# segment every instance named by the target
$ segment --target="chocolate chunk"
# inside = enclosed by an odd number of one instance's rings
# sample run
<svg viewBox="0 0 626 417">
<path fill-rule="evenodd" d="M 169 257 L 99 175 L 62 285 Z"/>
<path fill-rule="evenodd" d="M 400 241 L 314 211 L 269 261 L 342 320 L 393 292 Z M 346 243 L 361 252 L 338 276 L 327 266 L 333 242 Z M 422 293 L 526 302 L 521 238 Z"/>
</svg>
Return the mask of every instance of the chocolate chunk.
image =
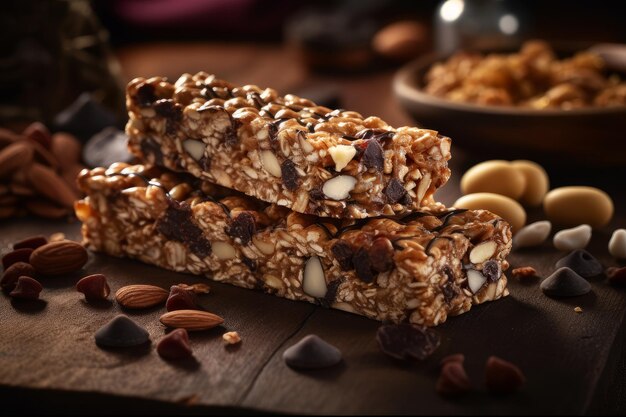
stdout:
<svg viewBox="0 0 626 417">
<path fill-rule="evenodd" d="M 157 353 L 163 358 L 169 360 L 176 360 L 187 359 L 193 356 L 193 353 L 190 346 L 188 333 L 186 329 L 179 328 L 172 331 L 163 337 L 157 344 Z"/>
<path fill-rule="evenodd" d="M 391 270 L 394 265 L 394 251 L 393 246 L 390 240 L 384 237 L 379 237 L 374 240 L 368 251 L 368 256 L 372 267 L 375 271 L 384 272 Z"/>
<path fill-rule="evenodd" d="M 142 327 L 125 315 L 118 315 L 105 325 L 100 328 L 95 334 L 95 340 L 97 345 L 103 347 L 127 347 L 140 345 L 146 343 L 150 340 L 149 333 Z"/>
<path fill-rule="evenodd" d="M 243 263 L 253 272 L 257 270 L 257 262 L 254 260 L 249 258 L 244 255 L 243 254 L 241 259 Z"/>
<path fill-rule="evenodd" d="M 313 369 L 324 368 L 336 365 L 342 360 L 342 354 L 336 347 L 328 343 L 316 335 L 308 335 L 292 346 L 286 349 L 283 354 L 283 359 L 288 366 L 299 369 Z"/>
<path fill-rule="evenodd" d="M 154 86 L 150 84 L 143 84 L 137 89 L 135 97 L 134 96 L 136 103 L 140 106 L 145 107 L 150 105 L 156 101 L 157 99 Z"/>
<path fill-rule="evenodd" d="M 509 394 L 519 390 L 526 380 L 524 375 L 520 368 L 510 362 L 504 360 L 495 356 L 492 356 L 487 359 L 485 371 L 486 385 L 489 391 L 496 394 Z"/>
<path fill-rule="evenodd" d="M 495 282 L 499 280 L 501 276 L 501 270 L 500 263 L 494 260 L 487 260 L 483 265 L 482 274 L 486 277 L 489 282 Z"/>
<path fill-rule="evenodd" d="M 108 127 L 92 136 L 84 146 L 82 154 L 83 159 L 88 167 L 108 166 L 115 162 L 131 162 L 133 157 L 128 150 L 128 138 L 125 133 L 113 127 Z M 154 154 L 156 163 L 162 164 L 163 160 L 161 151 L 157 144 L 150 139 L 141 141 L 141 149 L 144 155 Z"/>
<path fill-rule="evenodd" d="M 356 252 L 353 257 L 352 261 L 354 266 L 357 277 L 363 281 L 367 283 L 371 283 L 375 278 L 369 257 L 368 252 L 365 248 L 361 247 Z"/>
<path fill-rule="evenodd" d="M 170 99 L 162 99 L 155 102 L 154 107 L 156 114 L 166 119 L 170 120 L 174 122 L 178 122 L 182 120 L 182 106 L 176 103 Z"/>
<path fill-rule="evenodd" d="M 440 287 L 444 298 L 444 301 L 449 304 L 458 294 L 458 292 L 453 282 L 448 281 Z"/>
<path fill-rule="evenodd" d="M 403 199 L 407 192 L 403 186 L 398 179 L 392 178 L 383 192 L 391 204 L 396 203 Z"/>
<path fill-rule="evenodd" d="M 579 249 L 571 252 L 571 253 L 557 261 L 556 266 L 557 268 L 568 267 L 584 278 L 588 278 L 596 276 L 603 272 L 603 266 L 596 258 L 587 251 L 583 249 Z"/>
<path fill-rule="evenodd" d="M 15 287 L 20 276 L 36 277 L 35 276 L 36 273 L 34 268 L 28 263 L 20 261 L 21 262 L 16 262 L 7 268 L 5 270 L 0 281 L 0 286 L 3 290 L 8 292 L 12 291 Z"/>
<path fill-rule="evenodd" d="M 440 375 L 436 383 L 436 392 L 441 395 L 446 396 L 457 396 L 465 393 L 471 391 L 471 384 L 463 365 L 463 361 L 449 361 L 443 364 Z"/>
<path fill-rule="evenodd" d="M 92 136 L 108 127 L 123 128 L 123 125 L 116 115 L 93 98 L 90 93 L 83 93 L 68 107 L 54 117 L 54 124 L 55 130 L 67 132 L 77 136 L 82 142 L 86 142 Z"/>
<path fill-rule="evenodd" d="M 324 298 L 318 299 L 321 305 L 327 308 L 331 307 L 334 302 L 335 302 L 337 293 L 339 287 L 343 281 L 343 279 L 336 279 L 327 284 L 327 291 Z"/>
<path fill-rule="evenodd" d="M 186 203 L 179 203 L 174 200 L 169 200 L 169 205 L 165 213 L 157 222 L 157 230 L 165 236 L 166 238 L 186 244 L 192 252 L 202 258 L 208 257 L 211 253 L 211 247 L 210 243 L 204 236 L 202 230 L 191 220 L 191 207 Z"/>
<path fill-rule="evenodd" d="M 185 310 L 194 310 L 198 309 L 197 298 L 194 292 L 190 289 L 186 289 L 182 287 L 177 285 L 170 286 L 170 292 L 166 302 L 166 311 Z"/>
<path fill-rule="evenodd" d="M 238 142 L 238 137 L 237 133 L 238 123 L 237 121 L 232 119 L 229 114 L 229 117 L 231 121 L 231 126 L 229 126 L 226 130 L 224 134 L 224 140 L 227 145 L 232 146 L 236 145 Z"/>
<path fill-rule="evenodd" d="M 431 355 L 438 347 L 440 343 L 440 337 L 435 331 L 415 324 L 402 323 L 402 324 L 383 325 L 378 328 L 376 338 L 381 349 L 384 353 L 396 359 L 405 360 L 423 360 Z"/>
<path fill-rule="evenodd" d="M 373 168 L 380 173 L 384 167 L 384 162 L 383 149 L 379 142 L 375 140 L 369 140 L 366 147 L 362 157 L 362 162 L 366 168 Z"/>
<path fill-rule="evenodd" d="M 331 251 L 343 271 L 347 271 L 353 269 L 353 265 L 352 258 L 354 253 L 350 244 L 342 240 L 337 240 L 331 248 Z"/>
<path fill-rule="evenodd" d="M 31 300 L 35 300 L 39 299 L 39 295 L 43 288 L 41 284 L 35 279 L 27 276 L 20 276 L 18 279 L 14 288 L 9 295 L 14 298 L 24 299 Z"/>
<path fill-rule="evenodd" d="M 250 242 L 252 237 L 256 231 L 256 224 L 255 219 L 253 215 L 245 211 L 240 213 L 237 217 L 233 219 L 231 225 L 227 228 L 226 233 L 230 236 L 234 238 L 239 238 L 242 244 L 246 245 Z"/>
<path fill-rule="evenodd" d="M 293 191 L 297 189 L 298 185 L 299 177 L 294 163 L 291 160 L 287 159 L 281 164 L 281 170 L 282 180 L 284 185 L 288 190 Z"/>
<path fill-rule="evenodd" d="M 610 267 L 606 269 L 606 273 L 608 280 L 611 285 L 620 286 L 626 286 L 626 267 Z"/>
<path fill-rule="evenodd" d="M 13 244 L 13 249 L 16 250 L 16 249 L 29 248 L 33 250 L 49 242 L 45 236 L 40 235 L 38 236 L 33 236 L 22 240 Z"/>
<path fill-rule="evenodd" d="M 105 300 L 110 293 L 110 288 L 107 282 L 105 275 L 101 274 L 92 274 L 79 280 L 76 285 L 76 290 L 84 294 L 86 300 L 89 301 Z"/>
<path fill-rule="evenodd" d="M 546 295 L 556 297 L 569 297 L 583 295 L 591 291 L 591 285 L 583 278 L 571 269 L 567 267 L 563 267 L 558 269 L 541 283 L 540 287 Z"/>
</svg>

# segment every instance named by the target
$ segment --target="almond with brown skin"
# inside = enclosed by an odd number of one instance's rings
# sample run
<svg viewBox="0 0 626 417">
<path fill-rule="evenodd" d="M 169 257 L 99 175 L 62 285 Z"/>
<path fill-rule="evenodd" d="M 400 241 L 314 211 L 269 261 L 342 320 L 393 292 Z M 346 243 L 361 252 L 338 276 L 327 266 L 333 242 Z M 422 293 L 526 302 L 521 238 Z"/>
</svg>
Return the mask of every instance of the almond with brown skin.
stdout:
<svg viewBox="0 0 626 417">
<path fill-rule="evenodd" d="M 82 147 L 82 145 L 78 139 L 69 133 L 59 132 L 52 135 L 51 146 L 51 151 L 58 161 L 61 169 L 65 170 L 69 166 L 74 165 L 80 162 Z"/>
<path fill-rule="evenodd" d="M 85 248 L 78 243 L 67 240 L 52 242 L 39 247 L 30 256 L 30 264 L 34 267 L 36 271 L 44 275 L 60 275 L 76 271 L 83 267 L 88 259 L 88 254 Z"/>
<path fill-rule="evenodd" d="M 0 151 L 0 178 L 6 177 L 23 167 L 29 165 L 33 158 L 33 147 L 23 141 L 16 142 L 6 147 Z"/>
<path fill-rule="evenodd" d="M 116 292 L 115 297 L 118 303 L 124 307 L 131 309 L 135 309 L 152 307 L 164 303 L 168 297 L 169 293 L 167 290 L 153 285 L 136 284 L 122 287 Z"/>
<path fill-rule="evenodd" d="M 73 208 L 77 196 L 65 181 L 53 170 L 43 165 L 34 162 L 26 172 L 26 177 L 30 185 L 41 194 L 64 207 Z"/>
<path fill-rule="evenodd" d="M 193 310 L 176 310 L 163 314 L 160 318 L 161 323 L 168 327 L 181 328 L 191 331 L 207 330 L 217 326 L 224 322 L 223 318 L 207 311 Z"/>
<path fill-rule="evenodd" d="M 27 137 L 37 142 L 46 148 L 50 148 L 51 142 L 51 136 L 49 131 L 47 127 L 43 124 L 39 122 L 33 122 L 24 130 L 22 134 Z"/>
</svg>

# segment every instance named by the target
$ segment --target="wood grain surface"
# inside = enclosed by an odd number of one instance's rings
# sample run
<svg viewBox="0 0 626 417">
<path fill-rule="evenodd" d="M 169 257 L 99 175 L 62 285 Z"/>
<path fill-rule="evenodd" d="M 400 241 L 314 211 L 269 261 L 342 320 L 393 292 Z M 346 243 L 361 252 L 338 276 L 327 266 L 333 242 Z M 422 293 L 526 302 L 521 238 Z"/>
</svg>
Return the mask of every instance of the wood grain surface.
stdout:
<svg viewBox="0 0 626 417">
<path fill-rule="evenodd" d="M 167 330 L 157 321 L 164 308 L 135 311 L 122 309 L 113 301 L 94 306 L 86 303 L 73 286 L 80 277 L 95 272 L 106 274 L 113 291 L 127 284 L 151 283 L 166 288 L 175 283 L 207 282 L 202 278 L 165 271 L 134 261 L 93 254 L 82 272 L 43 281 L 42 303 L 19 303 L 0 294 L 0 394 L 2 409 L 21 413 L 106 414 L 198 414 L 256 412 L 278 413 L 375 414 L 546 414 L 624 413 L 626 409 L 624 337 L 625 333 L 626 290 L 610 287 L 603 276 L 591 280 L 593 291 L 585 296 L 563 300 L 547 298 L 539 289 L 540 279 L 509 279 L 510 297 L 477 307 L 437 328 L 443 343 L 431 358 L 416 364 L 398 364 L 379 351 L 374 336 L 379 323 L 359 316 L 211 282 L 211 294 L 200 297 L 203 307 L 225 318 L 224 326 L 190 335 L 196 360 L 184 363 L 166 362 L 156 354 L 155 345 Z M 391 71 L 346 79 L 306 75 L 286 50 L 194 45 L 186 48 L 162 46 L 126 51 L 120 57 L 127 76 L 160 74 L 173 76 L 185 71 L 212 70 L 236 82 L 249 82 L 275 86 L 284 92 L 317 85 L 336 85 L 346 108 L 377 115 L 396 125 L 411 123 L 390 94 Z M 606 246 L 613 228 L 626 225 L 626 201 L 621 190 L 624 172 L 590 171 L 582 167 L 547 167 L 554 185 L 592 184 L 606 189 L 616 200 L 616 216 L 610 226 L 594 233 L 589 250 L 607 266 L 619 265 L 608 253 Z M 282 360 L 282 352 L 302 337 L 313 332 L 342 350 L 345 360 L 336 368 L 303 372 L 292 371 Z M 152 344 L 143 348 L 102 350 L 94 344 L 94 332 L 118 313 L 126 313 L 150 332 Z M 503 397 L 489 396 L 484 387 L 484 363 L 491 354 L 518 363 L 529 381 L 519 393 Z M 441 357 L 463 352 L 475 392 L 456 400 L 441 399 L 434 390 Z M 29 235 L 61 232 L 78 241 L 80 224 L 26 218 L 0 222 L 0 253 L 8 251 L 11 243 Z M 533 265 L 543 278 L 553 271 L 555 261 L 564 255 L 547 242 L 541 247 L 513 253 L 509 259 L 513 267 Z M 484 155 L 453 148 L 453 178 L 437 197 L 450 205 L 459 194 L 458 181 L 464 169 Z M 232 330 L 240 332 L 242 344 L 225 348 L 220 334 Z M 541 210 L 530 211 L 530 220 L 542 219 Z M 584 309 L 581 315 L 574 312 L 576 305 Z"/>
</svg>

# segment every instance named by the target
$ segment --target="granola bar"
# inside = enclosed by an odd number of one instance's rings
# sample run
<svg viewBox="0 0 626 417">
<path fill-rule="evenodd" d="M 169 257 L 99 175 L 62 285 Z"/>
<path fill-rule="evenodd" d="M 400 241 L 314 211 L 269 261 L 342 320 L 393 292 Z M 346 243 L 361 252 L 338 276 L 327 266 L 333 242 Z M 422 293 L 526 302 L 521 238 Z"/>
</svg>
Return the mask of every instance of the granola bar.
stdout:
<svg viewBox="0 0 626 417">
<path fill-rule="evenodd" d="M 294 95 L 279 96 L 272 88 L 262 89 L 253 85 L 237 87 L 203 72 L 194 75 L 184 74 L 173 84 L 161 77 L 133 79 L 127 87 L 127 105 L 129 113 L 127 128 L 130 150 L 141 160 L 177 171 L 190 173 L 197 177 L 244 193 L 264 201 L 287 207 L 294 211 L 325 217 L 358 218 L 405 213 L 432 204 L 435 190 L 445 184 L 451 174 L 446 164 L 450 157 L 450 139 L 440 135 L 436 131 L 411 127 L 393 128 L 378 117 L 364 117 L 355 111 L 333 110 Z"/>
<path fill-rule="evenodd" d="M 399 322 L 404 320 L 429 326 L 440 324 L 449 316 L 467 312 L 474 305 L 508 295 L 504 271 L 510 266 L 505 259 L 511 248 L 510 226 L 504 220 L 485 210 L 447 209 L 439 205 L 403 216 L 352 220 L 325 218 L 297 213 L 191 177 L 164 171 L 158 168 L 118 163 L 108 168 L 98 168 L 80 173 L 78 183 L 88 197 L 76 203 L 76 213 L 81 221 L 84 243 L 93 250 L 133 258 L 171 270 L 196 274 L 242 287 L 258 289 L 293 300 L 302 300 L 363 315 L 377 320 Z"/>
</svg>

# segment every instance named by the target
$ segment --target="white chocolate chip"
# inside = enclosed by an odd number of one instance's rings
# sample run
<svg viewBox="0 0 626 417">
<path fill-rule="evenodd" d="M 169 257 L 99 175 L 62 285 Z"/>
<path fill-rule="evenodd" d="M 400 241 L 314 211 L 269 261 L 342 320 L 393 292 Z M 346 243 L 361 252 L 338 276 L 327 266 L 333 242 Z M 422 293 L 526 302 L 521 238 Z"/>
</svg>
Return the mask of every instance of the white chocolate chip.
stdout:
<svg viewBox="0 0 626 417">
<path fill-rule="evenodd" d="M 543 243 L 548 237 L 551 231 L 552 226 L 550 221 L 547 220 L 543 221 L 539 221 L 528 225 L 519 230 L 513 239 L 513 247 L 518 248 L 537 246 Z"/>
<path fill-rule="evenodd" d="M 351 161 L 356 154 L 356 148 L 351 145 L 337 145 L 328 149 L 328 153 L 330 154 L 332 158 L 335 163 L 335 171 L 340 172 Z"/>
<path fill-rule="evenodd" d="M 473 294 L 476 294 L 482 287 L 486 281 L 486 277 L 480 272 L 476 270 L 470 269 L 467 272 L 467 279 L 469 288 Z"/>
<path fill-rule="evenodd" d="M 614 257 L 620 259 L 626 259 L 626 229 L 616 229 L 613 233 L 608 245 L 609 253 Z"/>
<path fill-rule="evenodd" d="M 259 251 L 266 255 L 272 255 L 274 252 L 275 248 L 274 244 L 270 242 L 266 242 L 262 240 L 256 236 L 253 236 L 252 239 L 253 244 L 259 249 Z"/>
<path fill-rule="evenodd" d="M 263 166 L 267 172 L 276 177 L 281 177 L 281 168 L 279 163 L 276 157 L 272 151 L 268 150 L 264 150 L 260 152 L 260 159 Z"/>
<path fill-rule="evenodd" d="M 474 264 L 480 264 L 491 258 L 497 249 L 497 245 L 495 241 L 486 241 L 474 247 L 471 251 L 469 255 L 470 262 Z"/>
<path fill-rule="evenodd" d="M 318 257 L 317 256 L 313 256 L 306 261 L 303 273 L 303 282 L 302 287 L 304 292 L 311 297 L 320 298 L 324 298 L 327 292 L 327 287 L 323 267 Z"/>
<path fill-rule="evenodd" d="M 343 200 L 349 197 L 349 193 L 353 190 L 356 184 L 356 180 L 354 177 L 346 175 L 340 175 L 329 180 L 324 183 L 322 190 L 323 192 L 328 198 L 339 201 L 339 200 Z"/>
<path fill-rule="evenodd" d="M 184 149 L 194 160 L 199 161 L 202 157 L 204 155 L 205 147 L 204 143 L 201 141 L 191 139 L 183 142 L 182 144 Z"/>
<path fill-rule="evenodd" d="M 584 224 L 573 228 L 561 230 L 554 235 L 553 242 L 554 246 L 559 250 L 573 250 L 585 248 L 591 239 L 592 229 L 590 225 Z"/>
<path fill-rule="evenodd" d="M 218 259 L 223 260 L 233 259 L 236 255 L 236 251 L 233 246 L 228 243 L 224 242 L 212 242 L 211 245 L 212 251 Z"/>
</svg>

